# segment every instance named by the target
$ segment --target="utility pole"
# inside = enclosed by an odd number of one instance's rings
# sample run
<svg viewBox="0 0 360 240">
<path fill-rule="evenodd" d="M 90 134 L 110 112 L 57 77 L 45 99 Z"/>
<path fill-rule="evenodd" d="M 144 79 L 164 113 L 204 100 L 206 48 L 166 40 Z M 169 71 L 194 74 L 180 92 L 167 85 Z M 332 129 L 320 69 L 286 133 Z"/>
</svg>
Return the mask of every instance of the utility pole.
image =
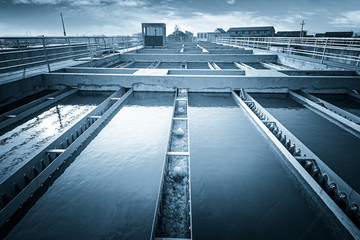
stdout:
<svg viewBox="0 0 360 240">
<path fill-rule="evenodd" d="M 66 36 L 65 25 L 64 24 L 62 12 L 60 14 L 62 22 L 63 32 L 64 36 Z"/>
<path fill-rule="evenodd" d="M 300 22 L 301 28 L 300 37 L 303 37 L 303 28 L 306 23 L 305 23 L 303 19 L 301 23 Z"/>
</svg>

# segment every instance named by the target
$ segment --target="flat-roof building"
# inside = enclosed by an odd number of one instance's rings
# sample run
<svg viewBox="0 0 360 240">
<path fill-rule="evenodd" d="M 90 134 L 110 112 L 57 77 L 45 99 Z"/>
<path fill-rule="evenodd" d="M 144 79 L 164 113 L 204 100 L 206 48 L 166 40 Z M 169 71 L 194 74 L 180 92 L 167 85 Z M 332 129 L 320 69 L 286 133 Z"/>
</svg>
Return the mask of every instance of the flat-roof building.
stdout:
<svg viewBox="0 0 360 240">
<path fill-rule="evenodd" d="M 147 47 L 165 47 L 166 45 L 166 24 L 162 23 L 142 23 L 142 34 L 144 38 L 144 46 Z"/>
<path fill-rule="evenodd" d="M 249 37 L 273 37 L 275 34 L 275 30 L 273 26 L 266 26 L 262 27 L 233 27 L 229 29 L 228 29 L 227 33 L 231 35 L 230 36 Z"/>
</svg>

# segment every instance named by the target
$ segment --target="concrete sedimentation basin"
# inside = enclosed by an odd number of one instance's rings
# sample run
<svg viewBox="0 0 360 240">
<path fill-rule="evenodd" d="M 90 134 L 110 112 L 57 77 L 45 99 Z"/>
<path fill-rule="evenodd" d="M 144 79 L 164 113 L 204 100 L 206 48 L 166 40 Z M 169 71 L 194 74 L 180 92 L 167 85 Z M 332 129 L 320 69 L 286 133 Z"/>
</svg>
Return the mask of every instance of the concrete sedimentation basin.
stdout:
<svg viewBox="0 0 360 240">
<path fill-rule="evenodd" d="M 112 53 L 107 56 L 31 77 L 8 80 L 4 77 L 0 86 L 0 195 L 0 211 L 1 239 L 47 239 L 51 238 L 72 239 L 276 239 L 360 239 L 359 153 L 360 139 L 360 78 L 358 70 L 317 65 L 318 69 L 308 68 L 309 64 L 289 56 L 285 59 L 272 52 L 255 52 L 251 49 L 205 42 L 197 43 L 170 43 L 164 48 L 137 48 L 125 53 Z M 291 61 L 291 66 L 284 64 Z"/>
</svg>

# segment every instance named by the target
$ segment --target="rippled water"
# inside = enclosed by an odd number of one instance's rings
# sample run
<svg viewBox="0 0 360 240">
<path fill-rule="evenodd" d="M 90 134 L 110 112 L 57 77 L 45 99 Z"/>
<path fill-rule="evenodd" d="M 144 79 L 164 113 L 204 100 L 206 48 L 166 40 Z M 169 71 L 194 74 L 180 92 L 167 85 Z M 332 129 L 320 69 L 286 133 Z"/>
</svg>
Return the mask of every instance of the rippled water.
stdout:
<svg viewBox="0 0 360 240">
<path fill-rule="evenodd" d="M 30 210 L 21 221 L 10 233 L 6 239 L 87 239 L 149 239 L 150 235 L 163 162 L 164 161 L 171 118 L 174 94 L 135 93 L 128 103 L 117 114 L 99 134 L 83 151 Z"/>
<path fill-rule="evenodd" d="M 252 96 L 289 130 L 343 179 L 358 192 L 360 192 L 360 179 L 359 175 L 360 167 L 360 163 L 359 159 L 360 153 L 360 139 L 331 122 L 299 104 L 286 95 L 272 95 L 252 94 Z"/>
<path fill-rule="evenodd" d="M 45 90 L 40 92 L 39 92 L 26 97 L 16 101 L 10 104 L 5 105 L 0 107 L 0 114 L 3 114 L 15 109 L 25 104 L 29 103 L 38 99 L 49 94 L 53 93 L 54 91 L 49 90 Z"/>
<path fill-rule="evenodd" d="M 242 109 L 237 106 L 229 95 L 190 94 L 189 100 L 191 166 L 192 190 L 193 230 L 194 239 L 330 239 L 334 238 L 324 216 L 318 215 L 320 211 L 301 189 L 281 163 L 281 161 L 267 142 Z"/>
<path fill-rule="evenodd" d="M 46 108 L 32 117 L 28 120 L 24 121 L 11 130 L 4 134 L 0 138 L 0 181 L 4 180 L 38 153 L 46 146 L 69 128 L 80 119 L 93 109 L 107 97 L 111 94 L 110 92 L 104 93 L 86 93 L 80 92 L 67 97 L 56 104 Z"/>
</svg>

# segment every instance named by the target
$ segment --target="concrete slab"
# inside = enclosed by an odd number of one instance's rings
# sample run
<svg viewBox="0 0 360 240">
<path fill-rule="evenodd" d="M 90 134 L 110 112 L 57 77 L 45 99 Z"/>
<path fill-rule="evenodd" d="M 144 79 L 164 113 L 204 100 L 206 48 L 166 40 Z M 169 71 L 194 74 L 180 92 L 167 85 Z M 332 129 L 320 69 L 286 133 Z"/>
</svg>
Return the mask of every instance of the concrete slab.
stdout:
<svg viewBox="0 0 360 240">
<path fill-rule="evenodd" d="M 214 62 L 218 61 L 227 62 L 277 62 L 277 55 L 263 54 L 261 55 L 247 54 L 190 54 L 182 53 L 184 54 L 143 54 L 139 53 L 139 54 L 126 53 L 121 55 L 121 61 L 150 61 L 173 62 Z"/>
<path fill-rule="evenodd" d="M 169 70 L 167 69 L 140 69 L 134 73 L 132 74 L 137 75 L 143 75 L 158 76 L 162 76 L 167 75 Z"/>
<path fill-rule="evenodd" d="M 222 75 L 215 76 L 197 75 L 178 76 L 178 75 L 148 75 L 122 74 L 124 75 L 109 74 L 51 73 L 44 75 L 44 82 L 52 89 L 58 89 L 65 86 L 87 87 L 100 90 L 110 86 L 120 86 L 129 87 L 133 86 L 136 91 L 140 90 L 147 91 L 156 91 L 173 90 L 176 88 L 188 88 L 189 90 L 220 89 L 226 90 L 239 88 L 252 89 L 281 89 L 285 88 L 297 91 L 303 89 L 346 89 L 360 89 L 360 84 L 359 77 L 345 76 L 273 76 L 236 76 L 230 75 L 226 76 Z M 161 70 L 159 69 L 151 69 L 154 70 Z"/>
</svg>

